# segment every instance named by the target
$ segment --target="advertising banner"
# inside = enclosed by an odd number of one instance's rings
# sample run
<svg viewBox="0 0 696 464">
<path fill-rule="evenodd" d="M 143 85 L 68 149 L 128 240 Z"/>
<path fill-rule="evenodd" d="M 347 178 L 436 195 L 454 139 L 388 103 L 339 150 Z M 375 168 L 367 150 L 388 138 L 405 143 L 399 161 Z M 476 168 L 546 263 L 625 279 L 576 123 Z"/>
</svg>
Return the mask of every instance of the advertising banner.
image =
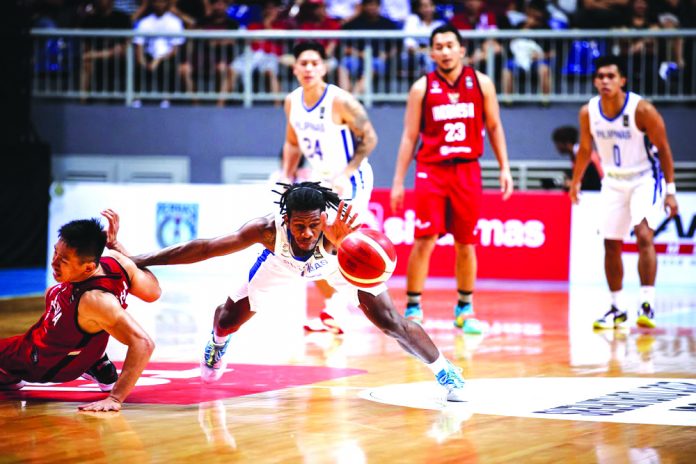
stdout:
<svg viewBox="0 0 696 464">
<path fill-rule="evenodd" d="M 509 200 L 503 201 L 499 191 L 485 191 L 477 231 L 478 277 L 492 279 L 541 280 L 566 281 L 569 277 L 570 204 L 567 195 L 561 192 L 515 192 Z M 405 275 L 408 256 L 412 245 L 415 225 L 415 193 L 407 189 L 404 211 L 392 212 L 390 205 L 390 191 L 386 189 L 375 189 L 369 206 L 374 217 L 366 221 L 386 234 L 397 247 L 398 261 L 395 275 Z M 455 256 L 453 236 L 447 234 L 439 239 L 430 263 L 430 276 L 453 277 Z"/>
</svg>

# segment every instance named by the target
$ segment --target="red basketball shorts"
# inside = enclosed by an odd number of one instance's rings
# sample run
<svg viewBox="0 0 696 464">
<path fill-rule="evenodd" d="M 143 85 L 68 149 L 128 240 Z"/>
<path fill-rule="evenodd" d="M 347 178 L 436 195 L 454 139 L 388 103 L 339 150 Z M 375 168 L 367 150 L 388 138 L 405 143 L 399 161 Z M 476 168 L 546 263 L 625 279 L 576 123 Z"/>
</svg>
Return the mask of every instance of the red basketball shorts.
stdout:
<svg viewBox="0 0 696 464">
<path fill-rule="evenodd" d="M 7 338 L 0 339 L 0 371 L 6 372 L 4 382 L 8 382 L 12 379 L 16 380 L 20 378 L 24 379 L 24 375 L 31 366 L 31 359 L 30 346 L 26 341 L 24 335 L 19 335 Z"/>
<path fill-rule="evenodd" d="M 473 244 L 476 242 L 474 233 L 479 217 L 482 194 L 481 168 L 478 161 L 468 161 L 466 162 L 451 162 L 432 164 L 418 163 L 416 167 L 415 185 L 416 203 L 416 221 L 414 234 L 416 238 L 435 235 L 440 236 L 451 233 L 457 243 Z"/>
<path fill-rule="evenodd" d="M 58 382 L 70 381 L 77 378 L 87 370 L 86 366 L 90 366 L 97 360 L 86 356 L 78 357 L 47 379 L 43 378 L 66 356 L 59 351 L 52 352 L 34 346 L 30 338 L 26 334 L 0 339 L 0 378 L 4 383 L 17 378 L 31 382 L 53 381 Z"/>
</svg>

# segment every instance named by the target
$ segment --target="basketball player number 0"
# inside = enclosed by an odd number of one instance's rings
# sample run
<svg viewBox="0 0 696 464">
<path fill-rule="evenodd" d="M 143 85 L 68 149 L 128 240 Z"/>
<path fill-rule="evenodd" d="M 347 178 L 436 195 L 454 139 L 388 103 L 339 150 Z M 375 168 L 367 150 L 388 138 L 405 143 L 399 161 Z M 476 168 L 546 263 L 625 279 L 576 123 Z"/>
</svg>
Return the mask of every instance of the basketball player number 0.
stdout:
<svg viewBox="0 0 696 464">
<path fill-rule="evenodd" d="M 614 162 L 616 166 L 620 166 L 621 164 L 621 157 L 620 150 L 619 146 L 615 144 L 613 147 L 613 154 Z"/>
<path fill-rule="evenodd" d="M 446 123 L 444 126 L 444 130 L 447 132 L 445 138 L 445 142 L 452 142 L 461 141 L 465 140 L 466 136 L 466 125 L 462 122 L 457 122 L 455 123 Z"/>
</svg>

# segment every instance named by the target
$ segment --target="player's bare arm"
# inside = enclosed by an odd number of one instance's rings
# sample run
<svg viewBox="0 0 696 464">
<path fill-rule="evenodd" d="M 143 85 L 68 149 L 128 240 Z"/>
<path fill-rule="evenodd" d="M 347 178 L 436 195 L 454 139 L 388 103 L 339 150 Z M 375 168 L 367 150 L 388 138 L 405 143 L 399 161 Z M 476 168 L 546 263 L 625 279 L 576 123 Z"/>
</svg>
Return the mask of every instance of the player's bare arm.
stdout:
<svg viewBox="0 0 696 464">
<path fill-rule="evenodd" d="M 638 104 L 635 115 L 637 127 L 647 135 L 650 142 L 656 146 L 658 150 L 660 165 L 662 169 L 667 183 L 674 183 L 674 163 L 670 145 L 668 140 L 666 127 L 663 119 L 655 107 L 649 101 L 641 100 Z M 665 197 L 665 207 L 671 218 L 678 214 L 678 206 L 675 194 L 669 191 Z"/>
<path fill-rule="evenodd" d="M 128 347 L 122 370 L 118 379 L 108 397 L 92 403 L 79 406 L 79 409 L 87 411 L 117 411 L 121 409 L 121 405 L 132 390 L 147 364 L 155 346 L 154 342 L 130 314 L 123 310 L 116 297 L 112 294 L 98 290 L 92 290 L 84 294 L 80 301 L 78 309 L 78 324 L 81 329 L 89 333 L 95 333 L 102 330 L 106 331 L 111 336 Z"/>
<path fill-rule="evenodd" d="M 131 258 L 136 265 L 140 267 L 144 266 L 161 265 L 188 264 L 203 261 L 215 257 L 227 255 L 247 248 L 254 244 L 259 243 L 270 249 L 274 249 L 275 231 L 273 215 L 252 219 L 233 233 L 210 239 L 198 239 L 174 245 L 158 251 L 139 255 Z"/>
<path fill-rule="evenodd" d="M 155 302 L 161 295 L 161 289 L 158 281 L 154 274 L 149 269 L 143 268 L 138 268 L 130 258 L 115 250 L 109 250 L 103 254 L 113 257 L 118 261 L 125 270 L 129 277 L 131 285 L 128 292 L 146 302 Z"/>
<path fill-rule="evenodd" d="M 576 160 L 573 169 L 573 174 L 569 190 L 569 194 L 571 201 L 576 205 L 579 201 L 579 195 L 582 178 L 587 167 L 591 159 L 592 149 L 592 137 L 590 129 L 589 108 L 586 103 L 579 111 L 579 148 L 576 156 Z"/>
<path fill-rule="evenodd" d="M 157 300 L 161 294 L 161 289 L 158 281 L 152 272 L 147 269 L 139 269 L 128 256 L 128 252 L 118 239 L 118 234 L 120 227 L 120 218 L 117 212 L 111 209 L 105 209 L 101 214 L 108 220 L 107 235 L 107 249 L 104 254 L 112 257 L 117 260 L 126 271 L 131 283 L 129 293 L 147 302 L 152 302 Z"/>
<path fill-rule="evenodd" d="M 289 182 L 293 180 L 301 160 L 302 155 L 299 146 L 296 134 L 290 123 L 290 119 L 291 101 L 289 96 L 286 96 L 284 104 L 284 108 L 286 116 L 286 134 L 282 154 L 282 177 L 281 181 L 285 182 Z"/>
<path fill-rule="evenodd" d="M 499 178 L 503 199 L 507 200 L 514 190 L 514 186 L 510 170 L 508 154 L 504 130 L 500 116 L 499 103 L 497 97 L 495 86 L 489 77 L 484 74 L 477 71 L 476 74 L 483 94 L 484 104 L 484 118 L 487 132 L 490 138 L 491 145 L 500 167 L 500 174 Z"/>
<path fill-rule="evenodd" d="M 390 197 L 391 197 L 391 209 L 395 212 L 403 208 L 404 194 L 404 183 L 407 171 L 410 163 L 413 158 L 416 145 L 419 135 L 423 99 L 426 91 L 426 78 L 424 75 L 414 83 L 409 91 L 404 119 L 404 126 L 399 147 Z"/>
<path fill-rule="evenodd" d="M 378 140 L 377 135 L 364 107 L 360 102 L 351 95 L 345 92 L 335 100 L 334 107 L 342 122 L 348 126 L 356 139 L 356 145 L 353 157 L 345 169 L 342 175 L 346 177 L 350 177 L 354 171 L 358 169 L 363 160 L 366 159 L 376 146 Z"/>
</svg>

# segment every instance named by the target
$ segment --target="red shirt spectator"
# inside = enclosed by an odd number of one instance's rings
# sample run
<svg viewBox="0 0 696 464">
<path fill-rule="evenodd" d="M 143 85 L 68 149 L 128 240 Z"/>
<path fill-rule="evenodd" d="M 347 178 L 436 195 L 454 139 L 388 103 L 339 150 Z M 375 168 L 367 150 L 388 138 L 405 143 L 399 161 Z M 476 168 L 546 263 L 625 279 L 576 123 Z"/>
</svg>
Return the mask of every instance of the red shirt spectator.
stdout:
<svg viewBox="0 0 696 464">
<path fill-rule="evenodd" d="M 482 0 L 464 0 L 463 4 L 456 4 L 453 16 L 449 22 L 460 30 L 486 30 L 497 29 L 497 22 L 495 14 L 484 10 L 485 4 Z"/>
</svg>

